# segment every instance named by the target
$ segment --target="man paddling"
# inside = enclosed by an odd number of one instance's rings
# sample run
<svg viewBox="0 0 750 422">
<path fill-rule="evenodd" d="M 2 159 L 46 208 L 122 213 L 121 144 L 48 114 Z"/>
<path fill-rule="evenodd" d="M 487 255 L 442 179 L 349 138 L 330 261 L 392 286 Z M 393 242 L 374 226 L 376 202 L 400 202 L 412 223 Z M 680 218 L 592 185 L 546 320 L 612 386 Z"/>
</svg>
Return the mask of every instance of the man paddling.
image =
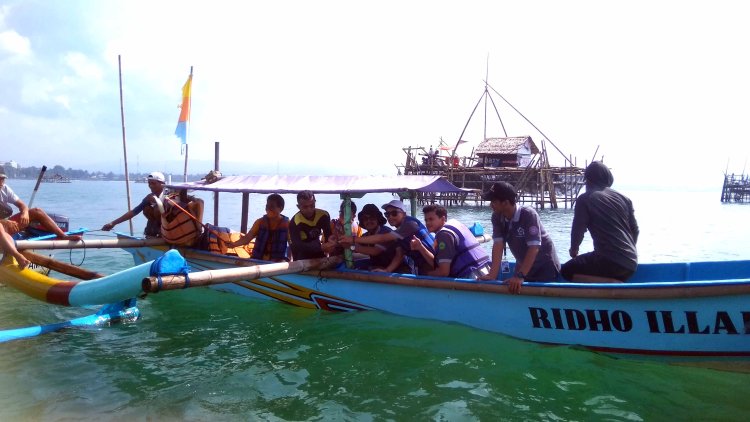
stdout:
<svg viewBox="0 0 750 422">
<path fill-rule="evenodd" d="M 165 181 L 165 177 L 163 173 L 159 172 L 152 172 L 147 177 L 148 186 L 151 192 L 145 196 L 139 205 L 133 209 L 125 213 L 111 222 L 102 226 L 101 230 L 106 231 L 110 231 L 115 226 L 120 223 L 131 219 L 142 212 L 147 219 L 147 223 L 144 232 L 145 238 L 161 237 L 161 214 L 157 205 L 156 199 L 160 197 L 164 191 Z"/>
<path fill-rule="evenodd" d="M 3 214 L 0 222 L 8 234 L 13 235 L 26 229 L 30 223 L 35 222 L 39 224 L 47 231 L 55 234 L 59 240 L 80 241 L 82 238 L 78 235 L 68 235 L 40 208 L 29 208 L 15 193 L 5 182 L 7 177 L 3 172 L 0 172 L 0 208 Z M 11 204 L 16 206 L 20 211 L 16 214 L 8 216 L 12 211 Z"/>
</svg>

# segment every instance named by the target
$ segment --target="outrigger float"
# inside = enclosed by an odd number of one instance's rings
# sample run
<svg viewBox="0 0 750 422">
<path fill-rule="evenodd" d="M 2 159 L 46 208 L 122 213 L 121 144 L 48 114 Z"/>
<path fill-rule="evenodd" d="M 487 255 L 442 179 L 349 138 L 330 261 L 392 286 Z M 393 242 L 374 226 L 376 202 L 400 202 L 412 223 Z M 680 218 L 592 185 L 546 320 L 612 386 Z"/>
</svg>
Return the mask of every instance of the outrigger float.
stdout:
<svg viewBox="0 0 750 422">
<path fill-rule="evenodd" d="M 73 295 L 79 285 L 72 285 L 68 297 L 68 304 L 100 302 L 110 303 L 146 293 L 203 286 L 216 290 L 253 298 L 272 300 L 306 308 L 333 311 L 377 310 L 405 316 L 457 323 L 544 344 L 578 346 L 615 355 L 665 358 L 682 361 L 718 362 L 723 365 L 750 361 L 750 261 L 738 261 L 640 264 L 636 273 L 627 283 L 524 282 L 521 294 L 511 294 L 504 282 L 482 282 L 471 280 L 370 272 L 346 267 L 363 256 L 348 256 L 279 263 L 269 263 L 233 255 L 224 255 L 191 248 L 174 248 L 161 244 L 138 244 L 144 240 L 123 238 L 111 241 L 132 253 L 136 264 L 148 263 L 169 251 L 169 255 L 185 258 L 185 270 L 166 274 L 145 274 L 143 265 L 106 277 L 78 283 L 91 289 L 89 293 Z M 247 204 L 251 193 L 293 193 L 307 189 L 317 193 L 338 193 L 345 201 L 373 192 L 393 192 L 412 199 L 412 214 L 416 213 L 416 196 L 420 193 L 460 189 L 436 176 L 332 177 L 231 176 L 210 184 L 199 182 L 168 185 L 172 189 L 189 189 L 243 195 L 243 228 L 247 223 Z M 4 281 L 13 272 L 12 285 L 42 300 L 60 296 L 34 294 L 31 286 L 45 283 L 26 270 L 20 271 L 7 264 L 0 267 L 0 278 Z M 47 241 L 43 242 L 19 242 L 19 248 L 45 249 L 75 247 L 74 242 Z M 100 290 L 107 290 L 112 294 L 94 299 Z"/>
</svg>

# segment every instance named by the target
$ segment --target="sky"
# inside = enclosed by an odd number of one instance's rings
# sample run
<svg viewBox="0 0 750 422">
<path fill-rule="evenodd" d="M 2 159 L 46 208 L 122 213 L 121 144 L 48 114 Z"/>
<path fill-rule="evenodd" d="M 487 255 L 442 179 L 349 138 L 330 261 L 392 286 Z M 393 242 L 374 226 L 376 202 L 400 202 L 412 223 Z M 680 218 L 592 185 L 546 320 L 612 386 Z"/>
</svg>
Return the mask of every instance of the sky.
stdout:
<svg viewBox="0 0 750 422">
<path fill-rule="evenodd" d="M 488 83 L 508 136 L 530 135 L 538 145 L 544 137 L 553 165 L 563 165 L 563 154 L 582 166 L 596 156 L 612 167 L 616 186 L 720 189 L 724 171 L 742 173 L 750 153 L 746 124 L 750 115 L 750 61 L 746 60 L 750 29 L 742 1 L 386 1 L 372 2 L 332 1 L 84 1 L 0 0 L 0 161 L 14 160 L 22 166 L 61 165 L 66 168 L 124 172 L 124 162 L 118 62 L 120 56 L 128 164 L 130 172 L 162 171 L 182 175 L 184 160 L 175 132 L 183 84 L 193 66 L 192 112 L 188 135 L 188 173 L 206 173 L 213 166 L 215 142 L 219 142 L 223 173 L 268 174 L 394 174 L 404 161 L 406 146 L 437 146 L 441 139 L 452 146 L 462 137 L 458 155 L 469 155 L 485 134 L 484 102 L 469 120 Z M 490 103 L 486 123 L 487 137 L 505 136 Z M 499 95 L 521 112 L 544 136 L 511 109 Z"/>
</svg>

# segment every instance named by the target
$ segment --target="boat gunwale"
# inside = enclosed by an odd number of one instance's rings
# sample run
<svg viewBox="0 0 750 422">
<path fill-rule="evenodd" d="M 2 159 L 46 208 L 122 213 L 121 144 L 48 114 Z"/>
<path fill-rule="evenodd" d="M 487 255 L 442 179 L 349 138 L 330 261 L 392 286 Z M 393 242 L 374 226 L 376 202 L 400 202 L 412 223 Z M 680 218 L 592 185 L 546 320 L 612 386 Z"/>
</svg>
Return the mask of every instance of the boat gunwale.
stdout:
<svg viewBox="0 0 750 422">
<path fill-rule="evenodd" d="M 750 295 L 750 278 L 737 279 L 682 281 L 661 282 L 657 281 L 642 282 L 608 283 L 540 282 L 524 282 L 520 296 L 619 299 L 672 299 L 719 296 Z M 325 279 L 342 279 L 347 281 L 366 282 L 416 287 L 504 294 L 512 295 L 507 285 L 500 281 L 495 282 L 466 279 L 452 279 L 394 273 L 377 273 L 363 270 L 337 269 L 306 271 L 298 274 Z M 222 255 L 191 248 L 180 248 L 180 252 L 187 259 L 202 259 L 212 262 L 241 266 L 262 265 L 265 261 Z"/>
</svg>

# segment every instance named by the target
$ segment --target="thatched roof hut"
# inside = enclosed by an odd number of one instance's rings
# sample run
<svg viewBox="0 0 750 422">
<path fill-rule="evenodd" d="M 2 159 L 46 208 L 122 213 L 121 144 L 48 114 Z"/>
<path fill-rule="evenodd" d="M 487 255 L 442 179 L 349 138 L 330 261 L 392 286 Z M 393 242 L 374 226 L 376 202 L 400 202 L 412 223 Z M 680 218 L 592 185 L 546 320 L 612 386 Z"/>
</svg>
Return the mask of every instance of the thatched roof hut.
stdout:
<svg viewBox="0 0 750 422">
<path fill-rule="evenodd" d="M 521 137 L 487 138 L 476 147 L 474 152 L 478 158 L 478 166 L 485 167 L 513 167 L 526 166 L 531 160 L 532 156 L 540 152 L 530 136 L 523 136 Z"/>
</svg>

